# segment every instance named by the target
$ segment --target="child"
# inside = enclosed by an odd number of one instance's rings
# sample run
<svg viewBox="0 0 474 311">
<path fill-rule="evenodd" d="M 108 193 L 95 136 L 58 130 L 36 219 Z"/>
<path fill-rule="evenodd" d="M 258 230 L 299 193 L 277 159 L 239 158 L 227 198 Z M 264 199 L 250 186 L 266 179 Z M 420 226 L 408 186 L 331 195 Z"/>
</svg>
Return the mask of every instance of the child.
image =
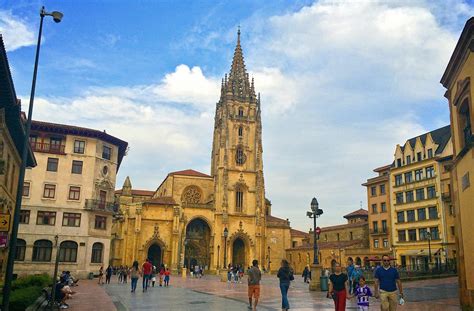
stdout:
<svg viewBox="0 0 474 311">
<path fill-rule="evenodd" d="M 355 290 L 354 295 L 350 296 L 352 297 L 357 296 L 357 300 L 358 308 L 361 311 L 365 311 L 369 310 L 369 297 L 373 296 L 371 291 L 369 287 L 365 284 L 365 278 L 364 276 L 360 276 L 359 281 L 359 283 Z"/>
<path fill-rule="evenodd" d="M 167 267 L 164 273 L 165 277 L 164 276 L 164 281 L 165 287 L 168 287 L 169 286 L 170 276 L 170 272 L 168 268 Z"/>
</svg>

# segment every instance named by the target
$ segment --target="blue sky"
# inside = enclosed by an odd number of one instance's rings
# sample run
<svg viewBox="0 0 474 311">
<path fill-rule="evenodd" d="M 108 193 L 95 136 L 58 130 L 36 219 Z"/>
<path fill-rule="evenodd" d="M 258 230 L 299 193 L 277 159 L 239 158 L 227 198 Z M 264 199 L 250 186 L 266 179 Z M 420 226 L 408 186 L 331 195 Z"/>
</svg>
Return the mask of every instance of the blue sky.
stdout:
<svg viewBox="0 0 474 311">
<path fill-rule="evenodd" d="M 45 20 L 34 119 L 102 129 L 129 142 L 131 150 L 122 165 L 117 182 L 118 188 L 129 174 L 134 188 L 155 189 L 168 172 L 188 168 L 209 172 L 214 107 L 218 99 L 220 80 L 229 69 L 235 44 L 237 26 L 241 24 L 242 42 L 247 68 L 255 78 L 256 89 L 262 93 L 265 180 L 267 197 L 272 200 L 274 216 L 291 219 L 293 227 L 307 231 L 311 222 L 304 216 L 312 197 L 317 196 L 325 213 L 320 220 L 324 226 L 343 222 L 342 216 L 366 204 L 366 191 L 360 184 L 374 175 L 371 169 L 390 163 L 397 143 L 449 123 L 449 111 L 439 81 L 465 22 L 473 12 L 472 2 L 450 0 L 438 1 L 205 1 L 4 1 L 0 11 L 0 30 L 4 38 L 17 92 L 25 104 L 28 100 L 40 6 L 64 12 L 64 21 L 56 25 L 50 20 Z"/>
</svg>

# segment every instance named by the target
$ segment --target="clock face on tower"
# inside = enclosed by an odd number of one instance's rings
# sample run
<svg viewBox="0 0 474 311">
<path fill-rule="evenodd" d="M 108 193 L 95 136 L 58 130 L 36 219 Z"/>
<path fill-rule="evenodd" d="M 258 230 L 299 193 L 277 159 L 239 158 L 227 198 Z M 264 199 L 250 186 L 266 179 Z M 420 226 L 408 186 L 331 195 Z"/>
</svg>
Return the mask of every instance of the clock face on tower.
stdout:
<svg viewBox="0 0 474 311">
<path fill-rule="evenodd" d="M 242 165 L 244 164 L 246 160 L 246 156 L 242 147 L 238 146 L 240 147 L 237 147 L 236 152 L 235 159 L 236 157 L 236 164 L 238 165 Z"/>
</svg>

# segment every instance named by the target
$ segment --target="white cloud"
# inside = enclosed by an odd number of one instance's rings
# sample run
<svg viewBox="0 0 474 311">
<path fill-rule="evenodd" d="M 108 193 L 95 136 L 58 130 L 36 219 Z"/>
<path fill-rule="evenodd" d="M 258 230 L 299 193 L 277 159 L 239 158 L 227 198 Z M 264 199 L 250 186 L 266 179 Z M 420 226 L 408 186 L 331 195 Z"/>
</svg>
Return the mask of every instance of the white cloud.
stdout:
<svg viewBox="0 0 474 311">
<path fill-rule="evenodd" d="M 22 47 L 29 46 L 35 44 L 35 36 L 31 26 L 23 19 L 19 17 L 12 14 L 11 12 L 7 11 L 0 10 L 0 33 L 2 34 L 5 45 L 7 51 L 12 51 Z"/>
</svg>

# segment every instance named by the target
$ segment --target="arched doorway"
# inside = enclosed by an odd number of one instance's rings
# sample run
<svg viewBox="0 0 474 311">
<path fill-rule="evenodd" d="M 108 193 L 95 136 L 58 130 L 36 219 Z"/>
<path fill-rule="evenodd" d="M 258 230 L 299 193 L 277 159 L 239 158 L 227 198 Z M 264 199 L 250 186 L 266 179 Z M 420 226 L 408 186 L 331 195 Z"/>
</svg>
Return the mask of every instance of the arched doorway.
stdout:
<svg viewBox="0 0 474 311">
<path fill-rule="evenodd" d="M 187 267 L 198 265 L 204 267 L 204 269 L 208 269 L 210 264 L 210 252 L 209 254 L 211 232 L 210 228 L 206 221 L 200 218 L 196 218 L 189 223 L 186 228 L 185 251 L 184 265 Z"/>
<path fill-rule="evenodd" d="M 245 245 L 244 241 L 240 238 L 236 238 L 238 239 L 235 239 L 232 245 L 232 265 L 239 265 L 243 267 L 247 267 L 245 266 L 249 264 L 247 262 L 246 264 L 245 251 Z"/>
<path fill-rule="evenodd" d="M 162 249 L 156 242 L 149 247 L 147 257 L 151 262 L 154 266 L 158 267 L 161 265 L 162 261 Z"/>
</svg>

